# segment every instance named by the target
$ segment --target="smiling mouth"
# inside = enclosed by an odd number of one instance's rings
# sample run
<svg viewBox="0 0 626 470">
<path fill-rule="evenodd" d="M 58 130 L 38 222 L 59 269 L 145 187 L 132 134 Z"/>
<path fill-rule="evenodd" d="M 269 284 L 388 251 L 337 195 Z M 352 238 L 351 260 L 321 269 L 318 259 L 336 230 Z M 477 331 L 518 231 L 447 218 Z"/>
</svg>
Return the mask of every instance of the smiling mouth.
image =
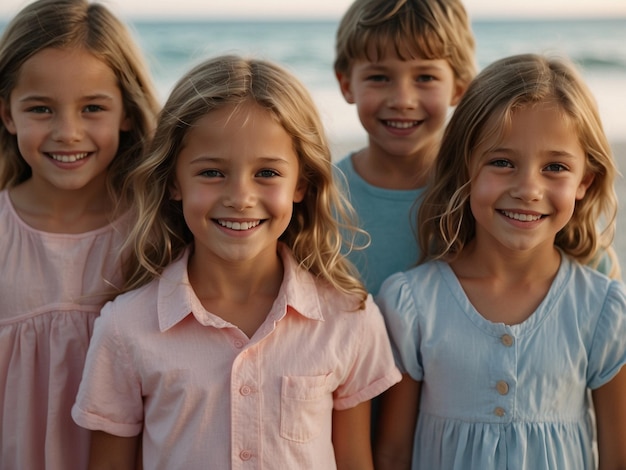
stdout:
<svg viewBox="0 0 626 470">
<path fill-rule="evenodd" d="M 384 120 L 381 122 L 383 122 L 385 126 L 397 129 L 408 129 L 419 126 L 419 125 L 423 121 L 400 121 Z"/>
<path fill-rule="evenodd" d="M 544 216 L 542 215 L 530 214 L 526 214 L 514 212 L 503 210 L 499 212 L 508 218 L 524 222 L 533 222 L 540 219 Z"/>
<path fill-rule="evenodd" d="M 222 220 L 217 219 L 216 222 L 221 226 L 233 230 L 242 231 L 249 230 L 256 227 L 261 224 L 262 220 L 249 221 L 241 222 L 237 222 Z"/>
<path fill-rule="evenodd" d="M 66 163 L 72 163 L 83 159 L 89 155 L 88 151 L 83 153 L 69 154 L 65 154 L 61 155 L 61 154 L 48 153 L 47 155 L 54 160 L 59 162 Z"/>
</svg>

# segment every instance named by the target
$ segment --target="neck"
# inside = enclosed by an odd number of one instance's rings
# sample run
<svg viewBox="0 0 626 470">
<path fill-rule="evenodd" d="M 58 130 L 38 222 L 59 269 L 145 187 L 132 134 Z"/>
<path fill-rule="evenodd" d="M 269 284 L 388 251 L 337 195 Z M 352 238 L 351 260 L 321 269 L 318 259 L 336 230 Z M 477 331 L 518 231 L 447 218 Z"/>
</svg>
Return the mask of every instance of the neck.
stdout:
<svg viewBox="0 0 626 470">
<path fill-rule="evenodd" d="M 189 278 L 196 294 L 201 299 L 228 299 L 233 302 L 240 303 L 246 302 L 256 297 L 267 296 L 276 297 L 283 279 L 283 264 L 276 252 L 273 257 L 265 255 L 260 259 L 248 260 L 240 262 L 228 262 L 209 256 L 204 256 L 196 250 L 190 257 L 188 268 Z"/>
<path fill-rule="evenodd" d="M 9 190 L 12 203 L 19 216 L 29 225 L 36 229 L 48 232 L 63 233 L 81 233 L 99 228 L 109 223 L 113 212 L 113 202 L 108 195 L 104 182 L 75 190 L 65 190 L 39 184 L 32 178 Z"/>
<path fill-rule="evenodd" d="M 265 321 L 278 295 L 283 277 L 283 268 L 282 263 L 275 250 L 251 261 L 239 262 L 227 262 L 208 256 L 203 256 L 196 250 L 190 259 L 188 267 L 189 279 L 196 295 L 206 310 L 237 327 L 250 338 Z"/>
<path fill-rule="evenodd" d="M 407 190 L 417 189 L 426 186 L 438 149 L 433 148 L 425 149 L 418 154 L 402 156 L 382 154 L 378 152 L 370 145 L 353 156 L 353 164 L 357 173 L 370 184 L 374 186 L 388 189 Z"/>
<path fill-rule="evenodd" d="M 492 245 L 485 246 L 475 239 L 465 247 L 461 255 L 451 264 L 454 270 L 467 277 L 478 277 L 498 279 L 502 283 L 518 284 L 523 283 L 531 283 L 540 279 L 553 277 L 559 269 L 561 258 L 559 251 L 552 245 L 546 245 L 530 252 L 500 249 Z"/>
</svg>

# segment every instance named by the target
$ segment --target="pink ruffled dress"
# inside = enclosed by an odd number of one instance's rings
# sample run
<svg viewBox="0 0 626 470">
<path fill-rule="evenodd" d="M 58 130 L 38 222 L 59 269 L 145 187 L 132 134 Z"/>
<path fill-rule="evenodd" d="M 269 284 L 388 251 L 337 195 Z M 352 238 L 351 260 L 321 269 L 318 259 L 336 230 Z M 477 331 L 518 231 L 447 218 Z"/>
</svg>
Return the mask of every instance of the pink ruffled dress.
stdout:
<svg viewBox="0 0 626 470">
<path fill-rule="evenodd" d="M 83 234 L 62 234 L 41 232 L 27 225 L 18 217 L 6 191 L 0 192 L 0 469 L 86 469 L 89 446 L 89 432 L 73 423 L 70 413 L 81 378 L 86 354 L 94 323 L 113 285 L 119 286 L 121 281 L 120 247 L 127 232 L 129 217 L 123 217 L 113 224 Z"/>
</svg>

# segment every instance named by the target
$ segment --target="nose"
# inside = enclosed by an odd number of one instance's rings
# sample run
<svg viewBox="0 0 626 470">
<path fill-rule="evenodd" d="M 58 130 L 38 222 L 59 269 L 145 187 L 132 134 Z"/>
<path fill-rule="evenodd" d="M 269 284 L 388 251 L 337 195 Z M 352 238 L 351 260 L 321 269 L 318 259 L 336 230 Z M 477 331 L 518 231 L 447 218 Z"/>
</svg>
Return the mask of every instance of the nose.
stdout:
<svg viewBox="0 0 626 470">
<path fill-rule="evenodd" d="M 413 82 L 408 80 L 399 80 L 391 87 L 388 99 L 388 106 L 395 109 L 413 109 L 417 107 L 419 96 L 418 91 Z"/>
<path fill-rule="evenodd" d="M 83 128 L 81 118 L 70 112 L 59 112 L 56 116 L 53 122 L 53 126 L 52 135 L 54 140 L 60 142 L 72 142 L 80 140 L 83 134 Z"/>
<path fill-rule="evenodd" d="M 518 172 L 518 175 L 514 178 L 510 193 L 512 197 L 528 202 L 538 201 L 542 199 L 543 193 L 543 186 L 541 182 L 541 176 L 535 172 L 528 170 Z"/>
<path fill-rule="evenodd" d="M 256 196 L 253 187 L 253 183 L 249 181 L 244 177 L 234 177 L 229 177 L 224 188 L 223 201 L 224 206 L 235 209 L 237 212 L 241 212 L 248 208 L 253 207 L 256 200 Z"/>
</svg>

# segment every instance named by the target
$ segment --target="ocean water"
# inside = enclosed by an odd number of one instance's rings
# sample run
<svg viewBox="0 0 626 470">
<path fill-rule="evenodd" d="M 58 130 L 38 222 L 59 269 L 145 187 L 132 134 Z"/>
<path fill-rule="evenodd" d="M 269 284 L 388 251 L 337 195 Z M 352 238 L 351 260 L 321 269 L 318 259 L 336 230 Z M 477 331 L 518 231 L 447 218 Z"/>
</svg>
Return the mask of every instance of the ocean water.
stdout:
<svg viewBox="0 0 626 470">
<path fill-rule="evenodd" d="M 132 22 L 139 41 L 148 58 L 160 95 L 164 100 L 175 82 L 189 67 L 207 57 L 225 53 L 251 54 L 279 62 L 296 74 L 310 90 L 320 110 L 331 143 L 350 142 L 365 138 L 354 108 L 343 101 L 333 73 L 334 39 L 337 21 L 245 22 L 161 22 L 136 20 Z M 626 18 L 607 20 L 494 21 L 473 21 L 473 27 L 477 42 L 477 60 L 479 69 L 499 58 L 516 53 L 531 52 L 566 55 L 578 65 L 596 97 L 606 131 L 612 141 L 626 141 L 626 43 Z"/>
</svg>

